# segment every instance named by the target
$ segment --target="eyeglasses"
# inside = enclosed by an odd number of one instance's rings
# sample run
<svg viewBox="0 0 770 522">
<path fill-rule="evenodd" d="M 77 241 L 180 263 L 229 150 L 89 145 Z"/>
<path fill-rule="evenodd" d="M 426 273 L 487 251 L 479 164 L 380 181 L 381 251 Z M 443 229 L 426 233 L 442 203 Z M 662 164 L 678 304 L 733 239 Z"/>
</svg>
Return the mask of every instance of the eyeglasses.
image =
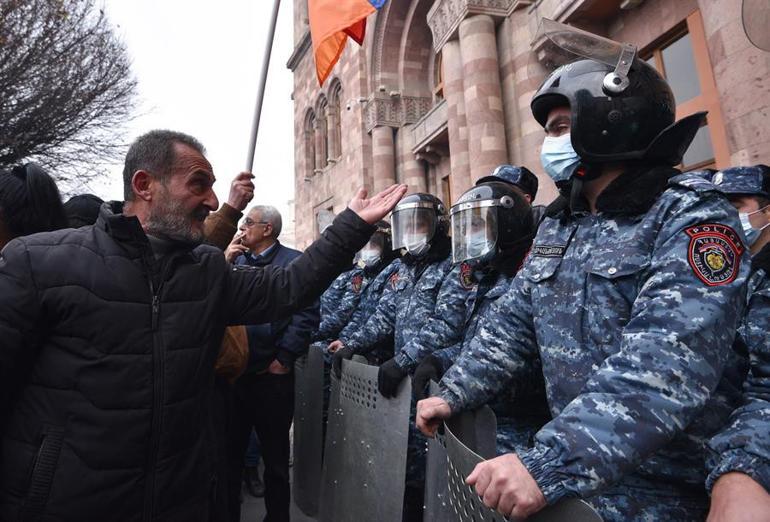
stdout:
<svg viewBox="0 0 770 522">
<path fill-rule="evenodd" d="M 248 228 L 250 228 L 257 224 L 267 225 L 271 223 L 267 222 L 261 221 L 253 221 L 250 217 L 246 217 L 244 221 L 244 225 Z"/>
</svg>

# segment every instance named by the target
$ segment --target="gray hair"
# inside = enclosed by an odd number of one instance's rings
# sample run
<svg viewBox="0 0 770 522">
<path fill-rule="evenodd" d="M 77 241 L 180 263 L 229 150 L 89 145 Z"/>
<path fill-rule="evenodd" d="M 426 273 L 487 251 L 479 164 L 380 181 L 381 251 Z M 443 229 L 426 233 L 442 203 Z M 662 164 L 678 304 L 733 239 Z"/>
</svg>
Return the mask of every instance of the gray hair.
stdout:
<svg viewBox="0 0 770 522">
<path fill-rule="evenodd" d="M 145 170 L 165 183 L 170 175 L 175 159 L 174 144 L 179 143 L 191 147 L 201 154 L 205 154 L 205 149 L 201 143 L 192 136 L 179 132 L 168 130 L 153 130 L 137 138 L 130 147 L 126 156 L 123 170 L 124 196 L 125 201 L 132 201 L 134 197 L 132 186 L 132 180 L 134 173 L 140 170 Z"/>
<path fill-rule="evenodd" d="M 255 212 L 259 212 L 261 220 L 271 224 L 273 232 L 272 236 L 273 240 L 278 238 L 282 229 L 282 218 L 280 212 L 275 207 L 268 205 L 257 205 L 250 209 L 249 213 Z"/>
</svg>

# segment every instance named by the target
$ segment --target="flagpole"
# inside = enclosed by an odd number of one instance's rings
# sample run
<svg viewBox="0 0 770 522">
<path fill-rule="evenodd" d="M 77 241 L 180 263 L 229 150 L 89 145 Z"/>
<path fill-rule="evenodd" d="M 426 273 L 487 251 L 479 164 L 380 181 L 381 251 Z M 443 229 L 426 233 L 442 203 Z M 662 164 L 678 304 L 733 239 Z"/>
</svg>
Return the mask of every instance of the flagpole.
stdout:
<svg viewBox="0 0 770 522">
<path fill-rule="evenodd" d="M 280 0 L 274 0 L 271 21 L 263 58 L 260 82 L 257 94 L 257 98 L 251 132 L 250 141 L 246 166 L 246 171 L 252 172 L 253 168 L 256 145 L 265 90 L 272 49 L 276 28 L 277 19 L 280 5 Z"/>
</svg>

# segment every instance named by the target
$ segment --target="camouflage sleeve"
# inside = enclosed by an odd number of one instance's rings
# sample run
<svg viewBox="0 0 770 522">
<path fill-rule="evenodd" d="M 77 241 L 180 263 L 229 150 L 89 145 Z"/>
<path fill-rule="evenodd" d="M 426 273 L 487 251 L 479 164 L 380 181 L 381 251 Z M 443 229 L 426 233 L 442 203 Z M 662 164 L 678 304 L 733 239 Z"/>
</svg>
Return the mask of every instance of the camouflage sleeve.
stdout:
<svg viewBox="0 0 770 522">
<path fill-rule="evenodd" d="M 449 270 L 440 287 L 433 312 L 429 317 L 419 335 L 409 340 L 401 349 L 395 359 L 401 368 L 410 370 L 416 367 L 426 356 L 439 349 L 455 343 L 461 340 L 465 324 L 469 299 L 475 287 L 475 283 L 472 279 L 470 268 L 464 263 Z"/>
<path fill-rule="evenodd" d="M 621 337 L 619 351 L 606 358 L 572 401 L 536 434 L 534 447 L 519 455 L 550 504 L 566 496 L 587 497 L 617 481 L 666 444 L 699 414 L 719 382 L 728 354 L 725 348 L 731 346 L 745 303 L 745 283 L 748 261 L 739 237 L 730 227 L 740 227 L 735 210 L 722 198 L 696 196 L 691 193 L 681 195 L 659 219 L 660 224 L 648 264 L 640 267 L 640 289 Z M 717 266 L 720 262 L 733 263 L 729 278 L 720 281 L 713 278 L 697 260 Z M 729 241 L 721 246 L 728 257 L 706 258 L 718 241 Z M 688 257 L 692 252 L 701 257 L 695 260 Z"/>
<path fill-rule="evenodd" d="M 336 337 L 352 316 L 360 300 L 361 294 L 361 286 L 363 278 L 360 272 L 354 271 L 346 273 L 347 277 L 344 288 L 344 292 L 341 297 L 336 308 L 330 313 L 323 317 L 317 331 L 316 339 L 328 339 Z"/>
<path fill-rule="evenodd" d="M 367 296 L 363 297 L 354 311 L 349 321 L 342 329 L 338 337 L 341 340 L 349 339 L 355 332 L 362 328 L 368 319 L 372 310 L 376 310 L 377 305 L 383 296 L 393 291 L 392 285 L 386 284 L 393 273 L 397 271 L 401 263 L 396 260 L 378 274 L 372 282 L 366 288 Z"/>
<path fill-rule="evenodd" d="M 469 345 L 442 378 L 440 397 L 447 401 L 453 412 L 476 408 L 484 404 L 499 393 L 510 381 L 531 368 L 531 360 L 538 355 L 534 329 L 531 299 L 531 285 L 525 277 L 517 275 L 506 294 L 498 299 Z"/>
<path fill-rule="evenodd" d="M 336 309 L 337 304 L 340 300 L 345 289 L 345 285 L 349 278 L 350 271 L 346 271 L 336 278 L 323 294 L 320 299 L 320 311 L 322 320 Z"/>
<path fill-rule="evenodd" d="M 462 341 L 448 347 L 437 350 L 432 353 L 432 356 L 436 358 L 441 364 L 442 372 L 446 373 L 458 358 L 462 351 Z"/>
<path fill-rule="evenodd" d="M 766 279 L 759 289 L 753 293 L 742 327 L 744 341 L 749 349 L 751 368 L 745 387 L 746 403 L 732 414 L 727 427 L 710 441 L 709 448 L 708 462 L 710 473 L 707 479 L 707 487 L 709 492 L 720 475 L 730 472 L 739 472 L 747 474 L 770 492 L 770 406 L 770 282 Z"/>
<path fill-rule="evenodd" d="M 340 339 L 344 345 L 353 349 L 356 353 L 361 354 L 368 353 L 369 349 L 393 335 L 395 324 L 397 296 L 397 292 L 393 291 L 383 295 L 379 302 L 375 312 L 360 329 L 356 331 L 348 338 Z"/>
</svg>

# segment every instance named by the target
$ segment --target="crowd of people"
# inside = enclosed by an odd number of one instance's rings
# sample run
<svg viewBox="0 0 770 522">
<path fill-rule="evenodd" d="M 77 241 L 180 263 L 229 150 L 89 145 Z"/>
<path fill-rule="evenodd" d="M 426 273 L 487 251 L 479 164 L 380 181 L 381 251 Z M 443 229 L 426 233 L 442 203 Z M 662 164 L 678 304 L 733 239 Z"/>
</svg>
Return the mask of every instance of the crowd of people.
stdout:
<svg viewBox="0 0 770 522">
<path fill-rule="evenodd" d="M 612 83 L 613 66 L 585 58 L 552 73 L 532 99 L 532 114 L 546 132 L 540 159 L 561 195 L 546 207 L 534 206 L 539 179 L 525 166 L 501 165 L 448 206 L 437 197 L 395 185 L 369 199 L 363 189 L 303 254 L 280 244 L 281 216 L 273 207 L 258 204 L 244 213 L 255 194 L 250 172 L 234 177 L 228 201 L 221 206 L 212 189 L 215 177 L 202 145 L 190 135 L 156 130 L 139 137 L 126 153 L 123 202 L 105 202 L 86 194 L 63 203 L 53 178 L 33 163 L 0 173 L 0 520 L 238 521 L 243 479 L 260 495 L 256 460 L 263 459 L 266 521 L 289 520 L 289 434 L 294 408 L 294 362 L 314 343 L 325 352 L 328 371 L 341 375 L 344 360 L 359 354 L 378 367 L 378 391 L 386 399 L 394 396 L 405 378 L 413 380 L 403 520 L 423 520 L 426 439 L 451 415 L 489 403 L 498 418 L 498 457 L 480 463 L 466 479 L 487 506 L 512 519 L 522 519 L 569 496 L 587 500 L 605 520 L 744 521 L 770 518 L 770 292 L 770 168 L 758 165 L 682 174 L 676 167 L 704 119 L 701 113 L 675 123 L 672 90 L 651 66 L 636 60 L 624 82 Z M 438 381 L 440 393 L 429 397 L 429 382 Z"/>
</svg>

